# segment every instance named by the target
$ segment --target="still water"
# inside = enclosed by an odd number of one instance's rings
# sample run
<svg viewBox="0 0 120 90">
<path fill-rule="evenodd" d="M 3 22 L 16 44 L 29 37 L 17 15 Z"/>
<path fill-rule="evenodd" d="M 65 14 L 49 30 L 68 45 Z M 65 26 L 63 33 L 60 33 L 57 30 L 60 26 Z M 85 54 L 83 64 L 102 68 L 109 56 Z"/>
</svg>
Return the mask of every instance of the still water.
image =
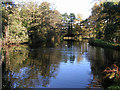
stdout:
<svg viewBox="0 0 120 90">
<path fill-rule="evenodd" d="M 120 52 L 120 51 L 118 51 L 110 49 L 102 49 L 104 48 L 90 46 L 87 41 L 81 42 L 67 42 L 65 41 L 56 46 L 52 46 L 39 48 L 35 49 L 29 48 L 28 46 L 24 45 L 8 47 L 4 47 L 3 52 L 4 59 L 3 64 L 3 83 L 4 87 L 6 84 L 6 87 L 9 81 L 9 83 L 11 88 L 92 88 L 96 87 L 98 88 L 102 88 L 101 82 L 102 78 L 102 72 L 106 67 L 111 65 L 112 64 L 119 64 L 120 56 L 119 58 Z"/>
</svg>

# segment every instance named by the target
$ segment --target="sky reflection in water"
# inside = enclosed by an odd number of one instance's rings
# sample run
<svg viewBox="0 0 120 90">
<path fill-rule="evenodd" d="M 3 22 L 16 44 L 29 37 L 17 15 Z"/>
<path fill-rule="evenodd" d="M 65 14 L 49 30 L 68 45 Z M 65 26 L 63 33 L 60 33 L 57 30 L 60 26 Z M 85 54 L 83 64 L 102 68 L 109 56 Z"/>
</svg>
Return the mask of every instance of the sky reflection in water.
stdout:
<svg viewBox="0 0 120 90">
<path fill-rule="evenodd" d="M 112 60 L 116 61 L 114 63 L 118 62 L 117 60 L 120 52 L 114 51 L 115 50 L 111 51 L 116 55 L 116 58 L 111 55 L 107 55 L 106 54 L 109 50 L 106 50 L 101 48 L 88 46 L 88 43 L 86 42 L 63 42 L 60 46 L 52 48 L 46 48 L 32 49 L 28 49 L 28 47 L 23 47 L 25 46 L 19 47 L 15 47 L 11 49 L 6 49 L 6 53 L 7 53 L 5 57 L 6 57 L 6 70 L 8 71 L 7 76 L 8 79 L 7 80 L 11 82 L 13 87 L 16 88 L 79 88 L 94 87 L 90 85 L 92 85 L 101 84 L 97 82 L 101 77 L 101 73 L 105 66 L 106 67 L 108 64 L 108 60 L 111 56 L 111 62 Z M 91 83 L 94 81 L 96 81 L 96 83 Z M 109 63 L 111 63 L 110 61 L 109 59 Z M 108 56 L 110 57 L 108 58 L 107 56 Z M 2 77 L 5 78 L 7 77 Z"/>
</svg>

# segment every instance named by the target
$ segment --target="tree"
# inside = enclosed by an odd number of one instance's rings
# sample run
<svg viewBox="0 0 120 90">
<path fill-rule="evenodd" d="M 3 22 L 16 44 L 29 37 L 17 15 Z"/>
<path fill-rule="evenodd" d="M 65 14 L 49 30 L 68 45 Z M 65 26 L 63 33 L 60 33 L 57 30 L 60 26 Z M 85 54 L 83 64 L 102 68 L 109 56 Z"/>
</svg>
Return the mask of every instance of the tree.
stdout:
<svg viewBox="0 0 120 90">
<path fill-rule="evenodd" d="M 70 13 L 69 17 L 69 21 L 68 26 L 69 24 L 68 29 L 68 35 L 72 35 L 73 31 L 73 25 L 74 21 L 76 18 L 76 17 L 74 13 Z"/>
<path fill-rule="evenodd" d="M 76 22 L 77 20 L 79 24 L 80 22 L 84 20 L 82 20 L 82 15 L 81 14 L 77 14 Z"/>
<path fill-rule="evenodd" d="M 120 24 L 117 22 L 120 22 L 119 18 L 120 14 L 120 12 L 117 10 L 120 9 L 120 3 L 108 2 L 107 2 L 103 4 L 104 7 L 101 13 L 102 13 L 106 14 L 106 18 L 104 15 L 105 22 L 106 20 L 105 34 L 105 39 L 109 41 L 115 41 L 113 40 L 117 41 L 114 39 L 118 39 L 117 38 L 115 34 L 117 31 L 118 29 L 119 31 L 120 26 L 119 28 Z"/>
<path fill-rule="evenodd" d="M 59 38 L 60 33 L 59 34 L 60 30 L 59 29 L 61 25 L 61 14 L 56 10 L 52 10 L 51 7 L 50 3 L 46 2 L 42 2 L 39 6 L 37 4 L 33 3 L 26 4 L 26 6 L 24 5 L 21 9 L 21 16 L 23 19 L 23 24 L 28 30 L 30 41 L 29 41 L 33 46 L 36 45 L 36 42 L 39 46 L 39 43 L 45 42 L 58 39 L 58 38 L 54 38 L 58 36 Z M 29 13 L 26 13 L 27 12 Z"/>
<path fill-rule="evenodd" d="M 67 13 L 63 13 L 65 14 L 62 14 L 62 19 L 63 29 L 67 30 L 68 28 L 69 16 Z"/>
<path fill-rule="evenodd" d="M 120 6 L 119 6 L 120 4 L 117 2 L 100 2 L 99 4 L 95 4 L 93 8 L 92 9 L 92 14 L 89 18 L 88 21 L 89 19 L 90 29 L 92 30 L 94 38 L 102 39 L 112 42 L 118 42 L 119 38 L 119 27 L 120 29 L 119 25 L 120 26 L 118 22 L 120 21 L 119 19 L 120 13 L 118 10 Z"/>
<path fill-rule="evenodd" d="M 27 42 L 28 38 L 27 34 L 28 36 L 26 28 L 22 26 L 21 17 L 20 19 L 19 11 L 19 7 L 16 6 L 18 5 L 16 5 L 12 2 L 3 2 L 2 5 L 2 13 L 3 11 L 2 17 L 2 21 L 3 21 L 2 25 L 4 26 L 2 28 L 3 32 L 2 30 L 3 34 L 3 38 L 5 38 L 5 42 L 6 44 L 13 43 L 20 43 Z"/>
</svg>

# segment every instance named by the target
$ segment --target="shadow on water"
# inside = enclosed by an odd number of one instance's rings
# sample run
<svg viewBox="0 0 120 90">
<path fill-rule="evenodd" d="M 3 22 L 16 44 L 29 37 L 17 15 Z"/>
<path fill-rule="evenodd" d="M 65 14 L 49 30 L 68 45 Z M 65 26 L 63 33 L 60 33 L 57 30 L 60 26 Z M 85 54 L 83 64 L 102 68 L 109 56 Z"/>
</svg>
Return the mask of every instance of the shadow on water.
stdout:
<svg viewBox="0 0 120 90">
<path fill-rule="evenodd" d="M 2 76 L 2 81 L 3 79 L 2 85 L 3 89 L 20 88 L 37 88 L 62 87 L 60 88 L 69 87 L 73 87 L 80 88 L 80 87 L 84 88 L 88 87 L 89 88 L 97 87 L 95 88 L 101 88 L 102 78 L 102 72 L 106 67 L 112 65 L 110 64 L 115 64 L 119 65 L 120 63 L 120 59 L 119 54 L 120 56 L 120 51 L 113 50 L 109 49 L 105 49 L 97 47 L 93 47 L 88 45 L 87 41 L 83 42 L 74 42 L 68 41 L 70 42 L 67 42 L 47 44 L 43 47 L 37 48 L 38 49 L 31 48 L 25 45 L 16 46 L 8 47 L 3 47 L 2 54 L 3 57 L 4 55 L 4 60 L 2 64 L 3 69 Z M 82 84 L 79 84 L 79 83 L 81 79 Z M 72 76 L 72 77 L 69 76 L 73 75 Z"/>
<path fill-rule="evenodd" d="M 120 55 L 120 51 L 116 50 L 103 48 L 91 46 L 89 46 L 88 54 L 88 58 L 91 63 L 91 69 L 92 71 L 91 72 L 93 75 L 95 79 L 99 78 L 99 82 L 101 83 L 104 88 L 109 87 L 107 86 L 112 84 L 113 83 L 106 81 L 108 82 L 103 82 L 103 73 L 102 73 L 105 68 L 110 66 L 114 64 L 116 64 L 118 67 L 120 64 L 120 60 L 119 62 L 120 58 L 119 55 Z"/>
<path fill-rule="evenodd" d="M 33 88 L 37 86 L 37 85 L 43 87 L 48 87 L 50 81 L 49 81 L 51 77 L 53 77 L 55 78 L 57 74 L 57 70 L 59 66 L 59 62 L 60 58 L 57 58 L 58 62 L 50 60 L 53 59 L 56 52 L 53 51 L 52 53 L 43 49 L 42 48 L 37 50 L 35 49 L 29 49 L 29 47 L 27 46 L 22 45 L 18 47 L 14 46 L 9 48 L 10 47 L 4 47 L 3 55 L 5 56 L 2 67 L 3 67 L 3 89 L 7 89 L 11 87 L 12 88 Z M 52 54 L 54 55 L 51 55 Z M 10 83 L 11 82 L 13 83 Z"/>
</svg>

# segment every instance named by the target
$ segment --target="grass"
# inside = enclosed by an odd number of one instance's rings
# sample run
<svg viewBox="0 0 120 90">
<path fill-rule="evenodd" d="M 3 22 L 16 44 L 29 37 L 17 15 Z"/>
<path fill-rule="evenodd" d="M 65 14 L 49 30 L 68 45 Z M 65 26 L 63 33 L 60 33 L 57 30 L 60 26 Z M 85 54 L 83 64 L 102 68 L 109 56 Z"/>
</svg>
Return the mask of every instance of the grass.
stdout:
<svg viewBox="0 0 120 90">
<path fill-rule="evenodd" d="M 111 90 L 120 90 L 120 86 L 116 85 L 111 85 L 113 86 L 110 86 L 106 89 Z"/>
<path fill-rule="evenodd" d="M 112 43 L 105 41 L 104 41 L 100 39 L 91 39 L 93 38 L 89 39 L 89 44 L 95 46 L 97 46 L 105 48 L 110 48 L 120 50 L 120 44 L 116 43 Z"/>
<path fill-rule="evenodd" d="M 113 84 L 107 87 L 107 90 L 120 90 L 120 79 L 115 79 L 117 80 L 114 80 Z"/>
</svg>

